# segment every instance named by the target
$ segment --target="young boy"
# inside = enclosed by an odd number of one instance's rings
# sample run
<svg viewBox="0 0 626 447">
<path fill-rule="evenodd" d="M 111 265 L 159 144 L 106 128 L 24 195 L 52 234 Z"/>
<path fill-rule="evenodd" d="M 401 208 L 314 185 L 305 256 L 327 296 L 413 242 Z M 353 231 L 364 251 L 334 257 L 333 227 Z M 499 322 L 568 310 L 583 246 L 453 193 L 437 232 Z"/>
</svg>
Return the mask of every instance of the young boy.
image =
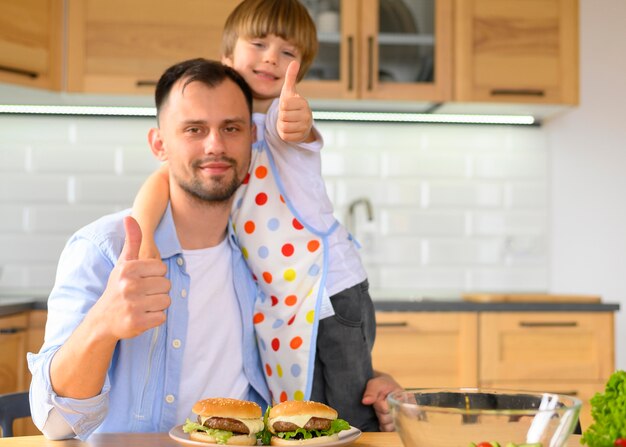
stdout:
<svg viewBox="0 0 626 447">
<path fill-rule="evenodd" d="M 243 254 L 260 288 L 255 313 L 254 322 L 267 380 L 275 402 L 290 399 L 309 399 L 324 402 L 337 409 L 341 417 L 363 430 L 375 431 L 380 426 L 372 407 L 360 404 L 367 382 L 375 376 L 370 358 L 375 336 L 375 316 L 365 271 L 349 234 L 336 220 L 321 175 L 321 137 L 312 126 L 312 114 L 306 100 L 297 94 L 295 87 L 314 59 L 317 49 L 316 28 L 306 9 L 298 0 L 244 0 L 231 14 L 225 24 L 222 46 L 222 62 L 236 69 L 254 91 L 253 120 L 257 128 L 257 144 L 253 147 L 249 176 L 237 192 L 232 212 L 232 220 Z M 165 166 L 147 180 L 136 199 L 133 211 L 143 230 L 144 242 L 141 253 L 145 257 L 159 257 L 152 236 L 167 205 L 168 170 Z M 207 154 L 207 163 L 228 163 L 218 153 Z"/>
</svg>

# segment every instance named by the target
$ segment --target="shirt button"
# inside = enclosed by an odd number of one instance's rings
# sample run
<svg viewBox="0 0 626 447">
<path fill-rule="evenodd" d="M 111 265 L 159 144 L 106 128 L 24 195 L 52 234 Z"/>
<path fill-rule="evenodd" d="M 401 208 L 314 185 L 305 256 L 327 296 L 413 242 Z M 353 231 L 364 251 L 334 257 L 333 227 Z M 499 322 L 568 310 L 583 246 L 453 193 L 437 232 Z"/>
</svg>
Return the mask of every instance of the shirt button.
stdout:
<svg viewBox="0 0 626 447">
<path fill-rule="evenodd" d="M 174 402 L 175 398 L 173 395 L 170 394 L 165 397 L 166 402 L 171 404 L 172 403 Z"/>
<path fill-rule="evenodd" d="M 180 266 L 182 266 L 184 262 L 182 258 L 183 257 L 178 257 L 176 262 L 178 262 L 176 263 Z"/>
<path fill-rule="evenodd" d="M 177 349 L 178 348 L 180 348 L 181 344 L 182 344 L 180 340 L 178 339 L 176 339 L 172 341 L 172 346 Z"/>
<path fill-rule="evenodd" d="M 186 289 L 182 289 L 181 293 L 181 297 L 184 298 L 188 297 L 187 296 L 187 291 Z"/>
</svg>

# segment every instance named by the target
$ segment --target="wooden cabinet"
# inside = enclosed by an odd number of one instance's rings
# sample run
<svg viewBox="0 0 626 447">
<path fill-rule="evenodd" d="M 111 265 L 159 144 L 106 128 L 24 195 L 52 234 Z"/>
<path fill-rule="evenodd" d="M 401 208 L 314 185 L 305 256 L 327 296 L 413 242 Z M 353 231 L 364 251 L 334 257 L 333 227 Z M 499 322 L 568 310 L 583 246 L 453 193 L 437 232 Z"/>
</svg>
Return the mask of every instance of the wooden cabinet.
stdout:
<svg viewBox="0 0 626 447">
<path fill-rule="evenodd" d="M 62 64 L 63 0 L 0 0 L 0 82 L 6 82 L 31 87 L 43 88 L 51 90 L 60 90 L 62 86 Z"/>
<path fill-rule="evenodd" d="M 132 94 L 152 95 L 157 81 L 164 70 L 172 64 L 190 58 L 201 57 L 219 59 L 223 22 L 240 0 L 207 1 L 203 0 L 179 0 L 175 2 L 156 2 L 149 0 L 68 0 L 68 47 L 67 90 L 73 92 Z"/>
<path fill-rule="evenodd" d="M 579 80 L 578 41 L 578 0 L 457 0 L 455 4 L 455 46 L 454 99 L 460 101 L 565 104 L 574 105 L 578 103 Z"/>
<path fill-rule="evenodd" d="M 443 101 L 451 99 L 452 29 L 452 0 L 303 0 L 317 24 L 320 45 L 318 55 L 300 88 L 303 95 L 312 98 L 419 101 Z"/>
<path fill-rule="evenodd" d="M 477 313 L 389 312 L 378 312 L 376 316 L 377 320 L 377 333 L 373 353 L 374 368 L 391 374 L 403 387 L 475 386 L 478 384 L 477 375 Z"/>
<path fill-rule="evenodd" d="M 581 422 L 585 428 L 591 423 L 589 400 L 596 392 L 603 392 L 605 384 L 614 369 L 614 315 L 608 312 L 586 313 L 569 312 L 565 313 L 481 313 L 479 319 L 480 385 L 485 387 L 526 389 L 559 392 L 576 395 L 583 400 Z"/>
</svg>

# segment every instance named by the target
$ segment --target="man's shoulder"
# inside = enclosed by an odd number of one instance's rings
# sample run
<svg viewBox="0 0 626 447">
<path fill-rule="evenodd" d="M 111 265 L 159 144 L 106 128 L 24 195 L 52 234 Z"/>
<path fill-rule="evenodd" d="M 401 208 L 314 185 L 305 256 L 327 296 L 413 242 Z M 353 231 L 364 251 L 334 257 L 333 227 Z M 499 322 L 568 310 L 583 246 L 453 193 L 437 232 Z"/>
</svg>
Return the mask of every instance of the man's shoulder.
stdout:
<svg viewBox="0 0 626 447">
<path fill-rule="evenodd" d="M 125 233 L 123 221 L 124 217 L 130 214 L 131 209 L 126 209 L 121 211 L 100 217 L 100 218 L 88 224 L 76 231 L 72 237 L 72 240 L 77 239 L 85 239 L 90 241 L 101 248 L 105 247 L 119 253 L 123 245 L 125 237 Z"/>
</svg>

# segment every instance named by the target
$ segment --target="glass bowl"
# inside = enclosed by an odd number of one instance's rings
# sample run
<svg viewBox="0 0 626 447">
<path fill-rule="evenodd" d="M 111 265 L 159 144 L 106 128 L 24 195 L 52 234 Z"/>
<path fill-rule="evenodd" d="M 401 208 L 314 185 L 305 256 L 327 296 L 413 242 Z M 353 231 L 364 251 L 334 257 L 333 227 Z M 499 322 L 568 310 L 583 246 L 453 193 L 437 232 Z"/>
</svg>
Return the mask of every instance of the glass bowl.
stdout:
<svg viewBox="0 0 626 447">
<path fill-rule="evenodd" d="M 388 395 L 388 399 L 395 426 L 405 447 L 488 447 L 487 442 L 493 447 L 511 447 L 531 444 L 535 447 L 563 447 L 578 424 L 581 401 L 574 397 L 559 394 L 524 391 L 468 388 L 439 388 L 425 389 L 405 389 Z"/>
</svg>

